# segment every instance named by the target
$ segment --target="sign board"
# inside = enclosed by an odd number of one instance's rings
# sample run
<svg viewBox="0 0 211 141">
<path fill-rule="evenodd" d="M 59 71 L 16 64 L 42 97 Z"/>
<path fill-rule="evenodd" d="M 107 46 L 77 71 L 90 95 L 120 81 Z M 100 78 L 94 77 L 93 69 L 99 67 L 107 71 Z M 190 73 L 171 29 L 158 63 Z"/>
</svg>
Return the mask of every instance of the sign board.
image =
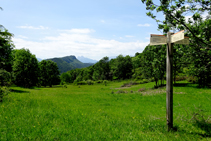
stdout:
<svg viewBox="0 0 211 141">
<path fill-rule="evenodd" d="M 162 45 L 167 43 L 167 39 L 165 35 L 159 35 L 151 34 L 150 37 L 150 45 Z"/>
<path fill-rule="evenodd" d="M 175 42 L 175 44 L 183 44 L 188 45 L 189 43 L 189 37 L 184 37 L 184 39 L 179 41 Z"/>
<path fill-rule="evenodd" d="M 163 35 L 157 35 L 151 34 L 150 37 L 150 45 L 160 45 L 169 43 L 169 45 L 167 45 L 167 57 L 166 64 L 167 62 L 166 71 L 167 72 L 166 77 L 166 114 L 168 130 L 169 131 L 173 129 L 173 68 L 173 45 L 176 44 L 189 44 L 189 37 L 185 37 L 184 34 L 184 30 L 179 32 L 178 32 L 172 35 L 172 33 L 168 31 L 167 38 Z M 172 44 L 173 43 L 175 44 Z"/>
<path fill-rule="evenodd" d="M 176 33 L 172 35 L 171 36 L 171 43 L 172 43 L 183 40 L 184 38 L 184 30 L 181 31 Z"/>
</svg>

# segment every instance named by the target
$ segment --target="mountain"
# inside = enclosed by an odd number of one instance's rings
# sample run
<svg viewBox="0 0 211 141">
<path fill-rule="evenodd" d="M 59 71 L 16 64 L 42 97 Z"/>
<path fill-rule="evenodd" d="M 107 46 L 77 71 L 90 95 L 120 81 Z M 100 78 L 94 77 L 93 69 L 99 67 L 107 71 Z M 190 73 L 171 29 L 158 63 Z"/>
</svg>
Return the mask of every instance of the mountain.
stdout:
<svg viewBox="0 0 211 141">
<path fill-rule="evenodd" d="M 55 58 L 45 59 L 48 60 L 53 60 L 51 61 L 56 62 L 58 67 L 60 71 L 60 73 L 66 72 L 73 69 L 79 68 L 83 68 L 93 65 L 93 63 L 83 63 L 78 60 L 75 56 L 71 55 L 72 56 L 67 56 L 59 58 Z"/>
<path fill-rule="evenodd" d="M 40 63 L 42 60 L 41 58 L 37 58 L 37 59 Z"/>
<path fill-rule="evenodd" d="M 83 56 L 78 56 L 77 59 L 82 62 L 85 63 L 96 63 L 98 61 L 96 60 L 92 60 L 94 59 L 87 58 Z"/>
</svg>

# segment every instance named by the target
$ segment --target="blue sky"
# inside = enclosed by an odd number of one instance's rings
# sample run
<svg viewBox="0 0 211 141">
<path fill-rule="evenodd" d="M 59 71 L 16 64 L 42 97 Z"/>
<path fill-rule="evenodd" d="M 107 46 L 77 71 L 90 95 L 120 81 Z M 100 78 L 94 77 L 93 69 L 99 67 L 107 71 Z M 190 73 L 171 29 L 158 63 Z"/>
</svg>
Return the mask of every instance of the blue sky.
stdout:
<svg viewBox="0 0 211 141">
<path fill-rule="evenodd" d="M 24 48 L 28 48 L 36 57 L 44 59 L 48 58 L 68 56 L 68 55 L 83 56 L 93 59 L 98 60 L 106 56 L 116 56 L 120 54 L 133 56 L 137 52 L 142 52 L 145 46 L 149 44 L 149 40 L 150 34 L 163 34 L 157 30 L 157 23 L 146 15 L 145 5 L 139 0 L 70 0 L 5 0 L 1 0 L 1 6 L 4 10 L 0 12 L 0 24 L 9 30 L 14 36 L 13 40 L 17 49 Z"/>
</svg>

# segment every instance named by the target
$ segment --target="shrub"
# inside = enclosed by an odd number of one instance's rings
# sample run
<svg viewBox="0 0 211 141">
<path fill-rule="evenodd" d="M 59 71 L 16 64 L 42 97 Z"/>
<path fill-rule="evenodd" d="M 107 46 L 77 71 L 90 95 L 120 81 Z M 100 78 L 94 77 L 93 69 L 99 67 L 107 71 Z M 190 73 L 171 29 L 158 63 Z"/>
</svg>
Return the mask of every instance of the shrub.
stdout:
<svg viewBox="0 0 211 141">
<path fill-rule="evenodd" d="M 135 81 L 141 80 L 143 78 L 141 76 L 137 76 L 135 79 Z"/>
<path fill-rule="evenodd" d="M 5 87 L 0 87 L 0 102 L 4 101 L 3 100 L 3 97 L 9 94 L 9 89 L 8 88 L 4 86 Z"/>
<path fill-rule="evenodd" d="M 78 84 L 76 85 L 86 85 L 88 83 L 85 81 L 81 81 L 76 83 Z"/>
<path fill-rule="evenodd" d="M 0 86 L 7 86 L 11 85 L 11 73 L 6 71 L 7 70 L 4 70 L 0 69 Z"/>
<path fill-rule="evenodd" d="M 107 80 L 104 80 L 103 83 L 106 87 L 108 82 Z"/>
<path fill-rule="evenodd" d="M 143 83 L 148 83 L 150 81 L 147 79 L 143 79 L 143 81 L 142 79 Z"/>
<path fill-rule="evenodd" d="M 176 76 L 176 81 L 179 81 L 186 80 L 186 77 L 184 76 Z"/>
<path fill-rule="evenodd" d="M 95 83 L 91 80 L 88 80 L 86 81 L 88 85 L 93 85 Z"/>
<path fill-rule="evenodd" d="M 150 82 L 154 82 L 155 81 L 154 78 L 150 78 L 148 81 Z"/>
<path fill-rule="evenodd" d="M 197 79 L 195 77 L 191 76 L 190 75 L 187 79 L 188 82 L 196 83 L 197 81 Z"/>
<path fill-rule="evenodd" d="M 104 81 L 102 80 L 97 80 L 96 83 L 102 83 Z"/>
</svg>

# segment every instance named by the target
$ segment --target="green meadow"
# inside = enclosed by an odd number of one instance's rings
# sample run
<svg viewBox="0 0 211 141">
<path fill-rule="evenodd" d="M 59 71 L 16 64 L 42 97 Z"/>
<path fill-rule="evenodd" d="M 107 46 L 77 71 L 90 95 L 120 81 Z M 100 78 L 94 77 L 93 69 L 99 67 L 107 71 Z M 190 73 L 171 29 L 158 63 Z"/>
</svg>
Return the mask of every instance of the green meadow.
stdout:
<svg viewBox="0 0 211 141">
<path fill-rule="evenodd" d="M 120 82 L 109 82 L 107 86 L 100 84 L 75 86 L 77 85 L 69 85 L 65 88 L 58 86 L 43 88 L 36 88 L 29 89 L 17 87 L 10 87 L 11 93 L 5 97 L 2 103 L 0 103 L 0 140 L 87 140 L 171 140 L 211 140 L 211 90 L 207 88 L 198 88 L 197 85 L 188 83 L 185 81 L 180 81 L 174 88 L 174 130 L 167 132 L 166 123 L 166 87 L 153 89 L 155 83 L 153 82 L 143 84 L 133 85 L 130 87 L 121 87 L 126 81 Z"/>
</svg>

